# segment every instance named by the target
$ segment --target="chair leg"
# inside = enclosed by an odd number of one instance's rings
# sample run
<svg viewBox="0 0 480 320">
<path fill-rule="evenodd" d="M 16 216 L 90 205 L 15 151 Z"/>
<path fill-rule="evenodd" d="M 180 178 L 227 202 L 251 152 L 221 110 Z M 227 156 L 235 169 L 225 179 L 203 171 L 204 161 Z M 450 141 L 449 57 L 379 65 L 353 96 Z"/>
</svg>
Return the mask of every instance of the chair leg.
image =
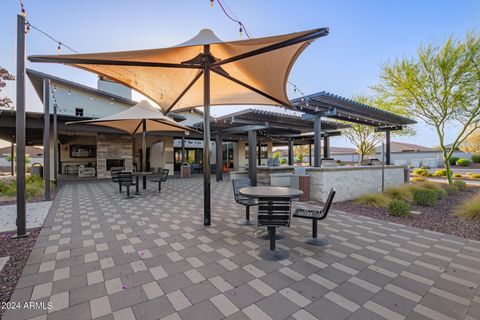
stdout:
<svg viewBox="0 0 480 320">
<path fill-rule="evenodd" d="M 129 189 L 130 191 L 130 186 L 127 186 L 127 198 L 130 198 L 130 192 Z"/>
<path fill-rule="evenodd" d="M 122 187 L 120 182 L 119 185 L 119 193 L 122 193 Z"/>
<path fill-rule="evenodd" d="M 315 219 L 313 219 L 312 222 L 312 238 L 318 238 L 318 221 Z"/>
<path fill-rule="evenodd" d="M 276 228 L 274 227 L 268 227 L 268 230 L 270 238 L 270 250 L 273 251 L 276 249 L 276 237 L 275 232 L 276 234 Z"/>
<path fill-rule="evenodd" d="M 246 220 L 249 221 L 250 219 L 250 206 L 246 206 Z"/>
<path fill-rule="evenodd" d="M 160 194 L 161 191 L 161 181 L 159 181 L 158 190 Z"/>
</svg>

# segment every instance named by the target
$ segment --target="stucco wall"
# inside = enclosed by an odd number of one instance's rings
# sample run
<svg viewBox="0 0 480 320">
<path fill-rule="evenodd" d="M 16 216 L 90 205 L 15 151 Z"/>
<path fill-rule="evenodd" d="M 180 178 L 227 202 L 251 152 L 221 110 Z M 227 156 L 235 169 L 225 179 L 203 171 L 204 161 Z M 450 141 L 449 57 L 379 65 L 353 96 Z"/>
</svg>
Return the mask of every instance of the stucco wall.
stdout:
<svg viewBox="0 0 480 320">
<path fill-rule="evenodd" d="M 305 171 L 310 175 L 311 199 L 318 201 L 325 201 L 332 187 L 336 189 L 335 201 L 342 201 L 354 199 L 362 195 L 369 193 L 376 193 L 381 192 L 381 178 L 382 172 L 381 167 L 364 166 L 366 167 L 348 167 L 326 168 L 309 168 Z M 385 188 L 399 186 L 404 183 L 404 168 L 401 166 L 389 166 L 385 168 Z"/>
</svg>

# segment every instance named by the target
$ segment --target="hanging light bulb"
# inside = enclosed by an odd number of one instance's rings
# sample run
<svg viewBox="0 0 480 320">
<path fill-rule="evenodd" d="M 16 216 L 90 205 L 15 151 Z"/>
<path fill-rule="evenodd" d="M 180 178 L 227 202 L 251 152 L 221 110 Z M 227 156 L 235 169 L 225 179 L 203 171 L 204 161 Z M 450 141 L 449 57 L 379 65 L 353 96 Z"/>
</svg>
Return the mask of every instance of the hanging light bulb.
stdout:
<svg viewBox="0 0 480 320">
<path fill-rule="evenodd" d="M 68 95 L 71 95 L 71 90 L 68 90 Z"/>
<path fill-rule="evenodd" d="M 214 4 L 214 0 L 210 0 L 210 7 L 212 7 L 213 9 Z"/>
<path fill-rule="evenodd" d="M 61 44 L 59 41 L 57 48 L 57 54 L 60 54 L 61 48 Z"/>
<path fill-rule="evenodd" d="M 241 23 L 239 23 L 240 27 L 239 28 L 239 32 L 241 38 L 243 35 L 243 28 Z"/>
</svg>

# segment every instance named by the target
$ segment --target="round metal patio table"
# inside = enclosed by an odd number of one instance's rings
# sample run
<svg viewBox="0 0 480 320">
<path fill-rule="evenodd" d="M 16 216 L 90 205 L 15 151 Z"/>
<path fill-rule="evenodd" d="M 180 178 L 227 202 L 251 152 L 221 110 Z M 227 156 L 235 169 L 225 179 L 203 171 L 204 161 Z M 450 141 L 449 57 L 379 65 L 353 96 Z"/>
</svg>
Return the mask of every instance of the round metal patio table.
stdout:
<svg viewBox="0 0 480 320">
<path fill-rule="evenodd" d="M 246 187 L 239 190 L 239 193 L 244 196 L 257 199 L 261 197 L 280 198 L 286 197 L 295 198 L 300 197 L 304 192 L 298 189 L 284 187 L 266 186 L 256 186 L 254 187 Z M 268 248 L 261 248 L 257 251 L 260 258 L 267 260 L 277 261 L 286 259 L 289 255 L 287 251 L 283 249 L 275 248 L 275 250 L 271 250 Z M 266 238 L 270 238 L 270 232 L 273 232 L 273 236 L 277 239 L 276 234 L 276 228 L 271 228 Z"/>
<path fill-rule="evenodd" d="M 137 172 L 132 172 L 132 176 L 134 176 L 136 180 L 136 193 L 134 193 L 138 195 L 140 194 L 139 187 L 139 178 L 140 176 L 143 177 L 143 189 L 146 189 L 146 176 L 151 175 L 152 175 L 152 172 L 144 171 L 135 171 Z"/>
</svg>

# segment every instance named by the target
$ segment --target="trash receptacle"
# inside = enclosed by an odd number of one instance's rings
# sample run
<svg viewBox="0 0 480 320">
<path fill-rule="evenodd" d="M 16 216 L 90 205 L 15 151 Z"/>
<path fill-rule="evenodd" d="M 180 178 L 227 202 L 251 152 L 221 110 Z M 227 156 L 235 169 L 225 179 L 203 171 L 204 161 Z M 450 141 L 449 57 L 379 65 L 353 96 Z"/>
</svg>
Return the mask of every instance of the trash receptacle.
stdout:
<svg viewBox="0 0 480 320">
<path fill-rule="evenodd" d="M 185 162 L 181 164 L 181 178 L 189 178 L 190 176 L 191 171 L 190 164 L 186 162 Z"/>
<path fill-rule="evenodd" d="M 30 174 L 33 176 L 37 176 L 41 178 L 43 177 L 43 165 L 39 163 L 33 163 L 31 167 Z"/>
</svg>

